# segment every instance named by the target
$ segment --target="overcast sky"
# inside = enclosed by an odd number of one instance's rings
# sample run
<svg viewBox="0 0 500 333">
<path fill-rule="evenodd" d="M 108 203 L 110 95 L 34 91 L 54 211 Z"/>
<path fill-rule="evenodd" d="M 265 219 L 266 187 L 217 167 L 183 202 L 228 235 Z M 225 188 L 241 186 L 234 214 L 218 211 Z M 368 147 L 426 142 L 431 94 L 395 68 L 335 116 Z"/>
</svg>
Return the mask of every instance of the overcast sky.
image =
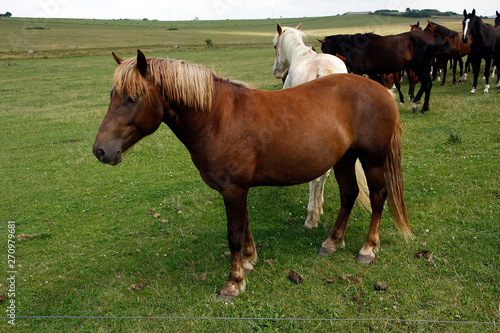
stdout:
<svg viewBox="0 0 500 333">
<path fill-rule="evenodd" d="M 435 9 L 460 13 L 466 8 L 468 12 L 475 8 L 478 14 L 487 16 L 494 15 L 496 10 L 500 10 L 500 4 L 495 0 L 482 1 L 446 0 L 421 0 L 417 1 L 395 0 L 183 0 L 123 0 L 117 1 L 97 0 L 0 0 L 0 13 L 10 12 L 16 17 L 74 18 L 119 19 L 123 18 L 134 19 L 156 19 L 164 21 L 173 20 L 191 20 L 196 17 L 203 20 L 284 18 L 326 16 L 341 14 L 346 12 L 369 11 L 380 9 L 387 9 L 403 11 L 407 8 L 418 9 Z"/>
</svg>

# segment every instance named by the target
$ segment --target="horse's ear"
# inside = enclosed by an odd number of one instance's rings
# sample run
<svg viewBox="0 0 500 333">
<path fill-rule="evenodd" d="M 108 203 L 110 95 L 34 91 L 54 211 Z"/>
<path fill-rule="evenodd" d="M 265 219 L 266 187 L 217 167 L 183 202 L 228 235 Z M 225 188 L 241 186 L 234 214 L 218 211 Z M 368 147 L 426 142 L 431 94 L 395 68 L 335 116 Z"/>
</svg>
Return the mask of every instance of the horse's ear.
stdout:
<svg viewBox="0 0 500 333">
<path fill-rule="evenodd" d="M 496 15 L 499 16 L 500 16 L 500 14 L 497 10 L 496 12 Z"/>
<path fill-rule="evenodd" d="M 321 43 L 321 44 L 325 44 L 326 43 L 326 39 L 320 40 L 319 38 L 317 41 Z"/>
<path fill-rule="evenodd" d="M 416 26 L 419 27 L 420 22 L 418 20 Z"/>
<path fill-rule="evenodd" d="M 282 27 L 278 22 L 277 24 L 277 30 L 279 37 L 282 33 Z"/>
<path fill-rule="evenodd" d="M 302 23 L 301 23 L 296 27 L 295 28 L 295 29 L 300 30 Z"/>
<path fill-rule="evenodd" d="M 112 53 L 113 57 L 119 66 L 124 60 L 125 60 L 125 59 L 118 56 L 113 52 Z"/>
<path fill-rule="evenodd" d="M 144 77 L 146 76 L 147 68 L 147 60 L 143 52 L 138 49 L 137 62 L 137 67 L 141 75 Z"/>
<path fill-rule="evenodd" d="M 476 12 L 475 9 L 473 9 L 472 14 L 472 16 L 475 16 Z"/>
<path fill-rule="evenodd" d="M 468 16 L 467 15 L 467 12 L 465 8 L 463 12 L 464 17 Z"/>
</svg>

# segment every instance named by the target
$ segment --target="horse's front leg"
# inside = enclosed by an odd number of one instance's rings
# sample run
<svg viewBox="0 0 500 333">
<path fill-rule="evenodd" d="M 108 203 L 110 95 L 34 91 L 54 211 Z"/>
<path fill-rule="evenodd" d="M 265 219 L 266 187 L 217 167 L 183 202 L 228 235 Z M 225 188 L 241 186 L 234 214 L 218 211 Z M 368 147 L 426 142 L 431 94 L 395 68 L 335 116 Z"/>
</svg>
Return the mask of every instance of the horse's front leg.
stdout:
<svg viewBox="0 0 500 333">
<path fill-rule="evenodd" d="M 477 56 L 472 59 L 471 58 L 471 63 L 473 75 L 473 87 L 471 91 L 470 90 L 470 94 L 475 94 L 477 88 L 479 75 L 480 71 L 481 59 L 482 58 Z"/>
<path fill-rule="evenodd" d="M 485 94 L 489 93 L 489 89 L 490 87 L 489 82 L 490 72 L 491 62 L 491 58 L 486 58 L 485 61 L 485 67 L 484 71 L 485 79 L 485 88 L 483 92 Z"/>
<path fill-rule="evenodd" d="M 247 211 L 247 198 L 248 190 L 234 187 L 230 190 L 223 191 L 224 202 L 226 209 L 228 232 L 228 241 L 231 254 L 231 269 L 228 281 L 221 290 L 220 300 L 226 301 L 230 301 L 236 297 L 245 290 L 245 272 L 249 272 L 253 269 L 253 265 L 257 259 L 257 255 L 254 242 L 250 232 L 249 223 L 249 219 Z"/>
</svg>

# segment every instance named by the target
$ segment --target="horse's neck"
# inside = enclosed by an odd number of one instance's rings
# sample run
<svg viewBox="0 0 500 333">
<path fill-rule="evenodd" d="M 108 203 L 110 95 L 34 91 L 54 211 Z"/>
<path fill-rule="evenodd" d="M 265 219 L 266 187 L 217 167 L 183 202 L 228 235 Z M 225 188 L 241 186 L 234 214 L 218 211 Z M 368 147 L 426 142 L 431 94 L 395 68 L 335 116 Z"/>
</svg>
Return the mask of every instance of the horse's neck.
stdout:
<svg viewBox="0 0 500 333">
<path fill-rule="evenodd" d="M 474 41 L 478 43 L 482 43 L 484 39 L 485 35 L 484 37 L 483 27 L 484 25 L 484 28 L 487 28 L 483 22 L 479 21 L 477 21 L 474 28 L 471 32 L 471 34 L 473 38 Z"/>
<path fill-rule="evenodd" d="M 289 44 L 283 46 L 285 50 L 285 54 L 290 64 L 297 60 L 299 58 L 313 51 L 300 40 L 298 40 L 294 39 L 287 43 Z"/>
<path fill-rule="evenodd" d="M 171 105 L 172 113 L 164 121 L 190 152 L 197 151 L 204 148 L 218 131 L 218 127 L 227 128 L 229 122 L 227 117 L 231 114 L 233 103 L 237 98 L 235 95 L 239 91 L 252 90 L 241 84 L 236 84 L 220 78 L 214 78 L 214 93 L 212 101 L 212 105 L 210 109 L 200 110 L 188 107 L 182 104 L 175 104 Z"/>
</svg>

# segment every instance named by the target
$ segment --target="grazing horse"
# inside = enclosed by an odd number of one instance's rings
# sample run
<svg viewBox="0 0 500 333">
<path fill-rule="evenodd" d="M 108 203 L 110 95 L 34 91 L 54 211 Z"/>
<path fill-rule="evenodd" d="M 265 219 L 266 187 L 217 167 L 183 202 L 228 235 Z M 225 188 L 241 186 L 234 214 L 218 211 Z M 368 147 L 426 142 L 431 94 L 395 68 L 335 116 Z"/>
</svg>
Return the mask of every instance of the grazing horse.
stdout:
<svg viewBox="0 0 500 333">
<path fill-rule="evenodd" d="M 391 74 L 409 68 L 417 75 L 422 85 L 414 99 L 413 111 L 417 110 L 417 104 L 425 92 L 424 105 L 418 114 L 423 114 L 429 110 L 429 101 L 432 84 L 430 76 L 430 67 L 435 54 L 440 51 L 443 46 L 441 37 L 424 31 L 416 30 L 396 35 L 386 36 L 380 36 L 372 33 L 364 34 L 327 36 L 322 42 L 322 52 L 333 54 L 338 53 L 346 57 L 346 65 L 354 74 L 368 74 L 370 78 L 381 82 L 377 74 Z"/>
<path fill-rule="evenodd" d="M 245 289 L 245 271 L 251 271 L 257 258 L 256 248 L 250 231 L 247 199 L 249 188 L 257 186 L 284 186 L 308 182 L 320 176 L 333 167 L 340 188 L 341 206 L 336 222 L 329 236 L 322 245 L 320 253 L 326 255 L 344 245 L 344 232 L 351 211 L 359 191 L 354 170 L 356 158 L 361 161 L 368 183 L 372 213 L 368 236 L 357 258 L 359 262 L 368 263 L 373 260 L 379 245 L 379 228 L 385 199 L 400 231 L 407 237 L 412 237 L 404 202 L 401 157 L 401 123 L 397 106 L 389 92 L 379 84 L 360 76 L 349 74 L 330 75 L 293 87 L 276 91 L 262 91 L 220 78 L 207 68 L 172 59 L 148 58 L 139 50 L 136 58 L 123 59 L 113 54 L 119 66 L 115 72 L 108 111 L 100 127 L 93 145 L 93 153 L 100 162 L 112 165 L 120 163 L 124 152 L 142 138 L 156 131 L 163 121 L 189 150 L 193 162 L 206 184 L 221 193 L 226 209 L 229 248 L 231 252 L 231 267 L 228 281 L 221 289 L 220 300 L 231 300 Z"/>
<path fill-rule="evenodd" d="M 500 64 L 500 29 L 494 28 L 490 25 L 483 22 L 480 17 L 476 16 L 476 12 L 474 8 L 470 14 L 465 9 L 463 13 L 464 19 L 462 23 L 463 29 L 463 42 L 467 43 L 471 36 L 473 38 L 471 45 L 470 59 L 474 76 L 473 87 L 470 94 L 475 94 L 477 87 L 481 62 L 483 58 L 485 61 L 485 67 L 484 72 L 485 80 L 485 88 L 483 93 L 488 93 L 490 87 L 489 82 L 490 70 L 492 59 L 498 64 Z M 500 86 L 499 80 L 497 78 L 497 90 Z"/>
<path fill-rule="evenodd" d="M 336 73 L 347 73 L 347 69 L 344 62 L 340 59 L 330 54 L 318 54 L 310 47 L 304 44 L 305 34 L 300 30 L 301 24 L 294 28 L 288 27 L 282 27 L 278 22 L 277 27 L 277 33 L 273 41 L 275 52 L 275 59 L 273 71 L 276 78 L 282 78 L 285 71 L 287 73 L 283 88 L 291 87 L 328 75 Z M 304 224 L 304 229 L 312 229 L 318 227 L 318 222 L 323 210 L 324 197 L 323 197 L 325 182 L 329 175 L 330 169 L 324 175 L 309 183 L 309 200 L 307 209 L 308 215 Z M 363 172 L 360 164 L 356 162 L 356 169 L 358 184 L 362 190 L 358 199 L 364 207 L 369 208 L 368 190 Z"/>
<path fill-rule="evenodd" d="M 457 32 L 449 29 L 443 26 L 430 21 L 429 21 L 424 31 L 428 31 L 434 34 L 438 34 L 443 37 L 448 46 L 446 50 L 437 55 L 437 64 L 443 65 L 443 78 L 440 86 L 444 86 L 446 81 L 447 65 L 449 59 L 453 60 L 453 80 L 452 85 L 456 85 L 456 76 L 457 62 L 459 63 L 460 69 L 460 76 L 459 81 L 466 81 L 466 77 L 464 80 L 463 63 L 462 58 L 470 53 L 471 48 L 472 38 L 469 39 L 467 43 L 463 43 L 463 32 Z"/>
</svg>

